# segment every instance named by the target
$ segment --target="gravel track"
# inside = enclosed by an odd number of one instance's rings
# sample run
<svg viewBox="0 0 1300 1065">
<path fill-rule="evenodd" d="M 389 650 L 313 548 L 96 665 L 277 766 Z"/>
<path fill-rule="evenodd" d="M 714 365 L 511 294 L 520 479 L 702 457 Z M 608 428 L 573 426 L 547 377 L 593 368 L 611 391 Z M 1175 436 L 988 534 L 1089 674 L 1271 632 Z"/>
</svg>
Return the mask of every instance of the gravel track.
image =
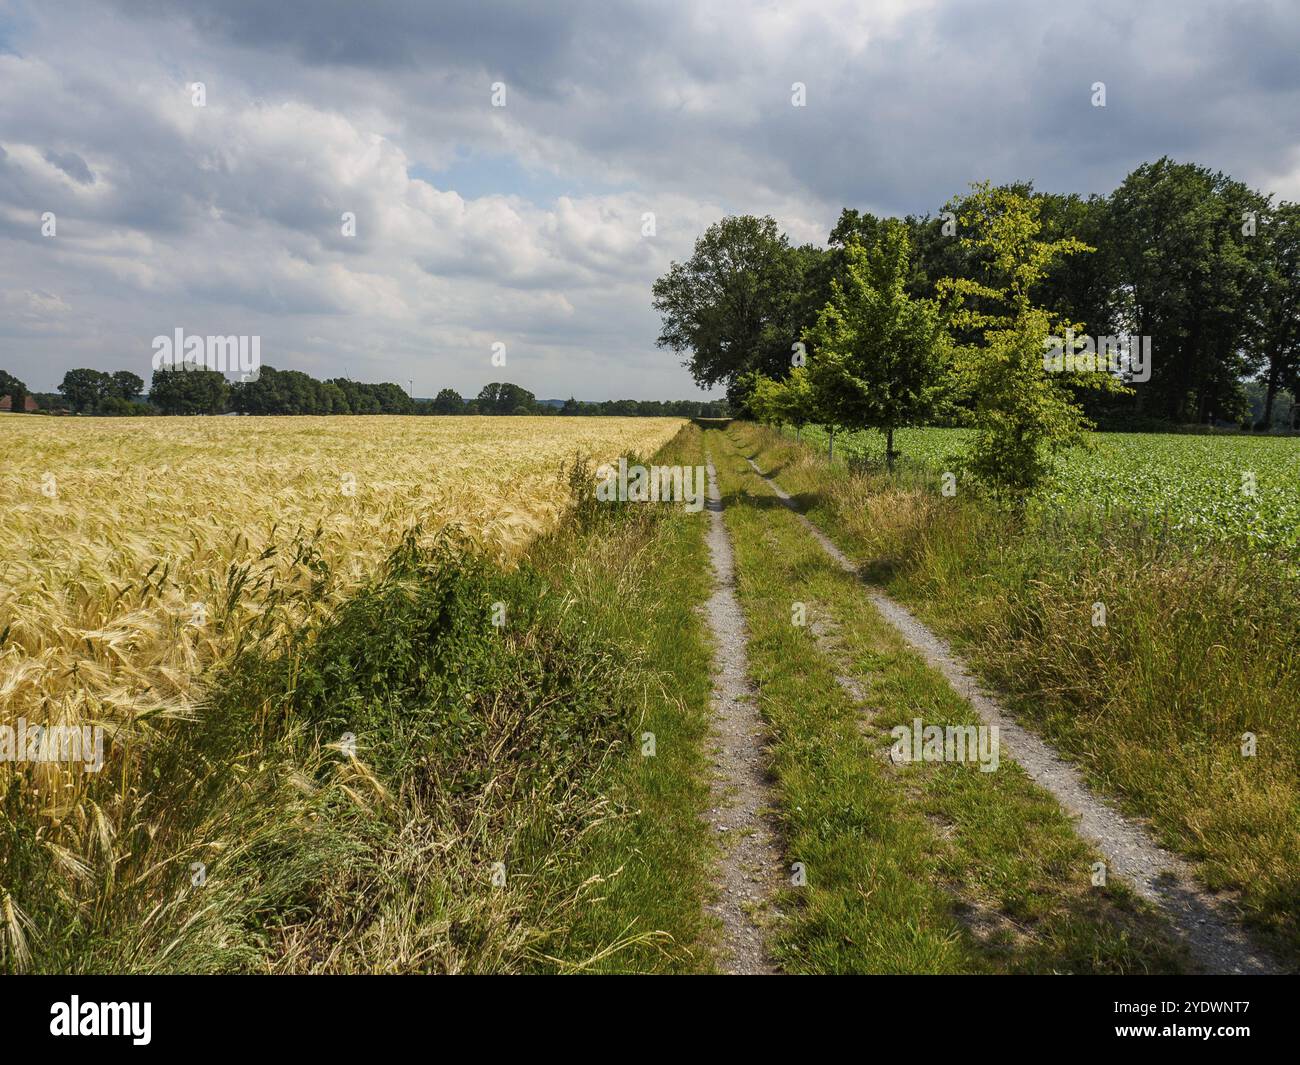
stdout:
<svg viewBox="0 0 1300 1065">
<path fill-rule="evenodd" d="M 723 925 L 719 969 L 727 974 L 752 975 L 777 973 L 764 946 L 764 929 L 777 918 L 773 898 L 782 873 L 782 859 L 764 812 L 773 805 L 765 768 L 765 728 L 748 684 L 747 629 L 736 593 L 734 553 L 723 519 L 721 498 L 711 457 L 707 457 L 709 530 L 706 539 L 718 584 L 704 609 L 714 642 L 714 677 L 713 708 L 716 749 L 708 818 L 718 836 L 722 855 L 714 882 L 718 897 L 706 907 Z"/>
<path fill-rule="evenodd" d="M 998 702 L 983 690 L 951 647 L 902 606 L 877 587 L 864 583 L 867 596 L 876 609 L 930 665 L 941 672 L 956 692 L 969 701 L 987 724 L 999 726 L 1002 750 L 1019 764 L 1032 779 L 1051 793 L 1075 819 L 1077 831 L 1103 854 L 1109 875 L 1121 876 L 1137 894 L 1162 908 L 1187 944 L 1198 965 L 1207 972 L 1227 974 L 1275 974 L 1283 969 L 1247 937 L 1225 904 L 1197 884 L 1190 864 L 1160 846 L 1144 826 L 1130 819 L 1091 792 L 1081 774 L 1035 734 L 1018 725 Z M 844 570 L 859 575 L 856 565 L 814 523 L 799 511 L 789 494 L 767 476 L 752 459 L 747 459 L 751 468 L 794 513 L 823 548 Z"/>
</svg>

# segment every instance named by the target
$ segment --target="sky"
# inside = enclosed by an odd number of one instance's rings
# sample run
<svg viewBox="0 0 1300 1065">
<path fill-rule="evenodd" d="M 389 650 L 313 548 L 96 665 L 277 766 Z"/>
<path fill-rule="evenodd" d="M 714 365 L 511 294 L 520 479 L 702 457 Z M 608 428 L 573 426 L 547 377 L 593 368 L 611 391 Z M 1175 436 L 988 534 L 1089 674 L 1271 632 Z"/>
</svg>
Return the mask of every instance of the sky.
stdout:
<svg viewBox="0 0 1300 1065">
<path fill-rule="evenodd" d="M 731 213 L 771 214 L 796 243 L 822 243 L 843 206 L 887 214 L 935 212 L 973 181 L 1032 180 L 1042 191 L 1109 193 L 1133 167 L 1166 154 L 1224 171 L 1278 197 L 1300 200 L 1300 5 L 1296 2 L 921 0 L 779 2 L 416 2 L 412 0 L 120 0 L 0 0 L 0 365 L 38 391 L 53 390 L 69 368 L 128 369 L 149 380 L 156 335 L 258 335 L 263 364 L 328 377 L 395 381 L 426 397 L 447 386 L 471 396 L 488 380 L 512 380 L 542 397 L 684 399 L 702 396 L 677 354 L 660 348 L 649 287 L 709 224 Z"/>
</svg>

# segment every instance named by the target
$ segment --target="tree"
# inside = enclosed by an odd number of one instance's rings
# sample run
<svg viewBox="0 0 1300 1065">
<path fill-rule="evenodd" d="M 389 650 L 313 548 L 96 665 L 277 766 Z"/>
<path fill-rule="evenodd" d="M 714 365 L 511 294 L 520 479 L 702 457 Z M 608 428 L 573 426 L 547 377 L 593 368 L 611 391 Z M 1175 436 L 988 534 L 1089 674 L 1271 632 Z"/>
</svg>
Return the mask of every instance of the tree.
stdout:
<svg viewBox="0 0 1300 1065">
<path fill-rule="evenodd" d="M 743 378 L 754 371 L 777 377 L 788 369 L 792 345 L 799 337 L 798 317 L 803 275 L 819 253 L 814 249 L 793 249 L 771 217 L 734 216 L 711 225 L 695 243 L 692 256 L 685 262 L 675 262 L 653 285 L 653 306 L 664 319 L 657 345 L 689 356 L 682 361 L 702 388 L 724 382 L 733 407 L 744 407 Z"/>
<path fill-rule="evenodd" d="M 414 406 L 411 396 L 400 385 L 390 382 L 383 382 L 376 384 L 362 386 L 371 390 L 379 404 L 380 412 L 384 414 L 411 414 Z"/>
<path fill-rule="evenodd" d="M 335 383 L 327 381 L 321 383 L 321 389 L 322 399 L 328 408 L 324 413 L 343 415 L 351 413 L 346 394 Z"/>
<path fill-rule="evenodd" d="M 229 387 L 223 375 L 218 371 L 194 369 L 154 370 L 149 395 L 151 403 L 167 414 L 176 415 L 207 414 L 219 414 L 224 411 L 229 393 Z"/>
<path fill-rule="evenodd" d="M 142 393 L 144 386 L 144 380 L 134 373 L 125 370 L 112 373 L 107 388 L 107 395 L 128 401 L 133 401 Z"/>
<path fill-rule="evenodd" d="M 1258 360 L 1264 364 L 1265 394 L 1263 408 L 1256 428 L 1266 430 L 1272 426 L 1274 407 L 1279 391 L 1289 387 L 1293 395 L 1300 376 L 1300 204 L 1283 202 L 1258 221 L 1258 238 L 1261 244 L 1257 306 L 1248 326 L 1248 344 Z"/>
<path fill-rule="evenodd" d="M 533 393 L 513 383 L 500 383 L 494 382 L 482 387 L 477 399 L 479 413 L 499 415 L 532 413 L 536 407 L 536 399 Z"/>
<path fill-rule="evenodd" d="M 1043 242 L 1039 202 L 1011 189 L 993 187 L 987 182 L 973 186 L 974 191 L 957 202 L 964 243 L 988 260 L 987 280 L 945 279 L 938 285 L 942 296 L 958 301 L 980 300 L 979 306 L 955 309 L 954 326 L 980 331 L 982 340 L 957 347 L 956 365 L 961 386 L 972 403 L 975 431 L 969 464 L 973 472 L 1014 501 L 1023 502 L 1050 473 L 1054 453 L 1081 441 L 1088 423 L 1074 402 L 1067 380 L 1078 387 L 1124 390 L 1118 378 L 1104 371 L 1049 373 L 1044 362 L 1052 338 L 1077 325 L 1033 304 L 1031 294 L 1063 256 L 1093 250 L 1074 237 Z"/>
<path fill-rule="evenodd" d="M 830 298 L 804 337 L 810 348 L 809 377 L 818 407 L 829 421 L 849 428 L 875 428 L 885 433 L 887 466 L 892 469 L 895 461 L 894 430 L 921 422 L 931 415 L 948 377 L 951 347 L 940 311 L 933 300 L 911 298 L 905 289 L 911 276 L 910 245 L 906 223 L 890 219 L 879 226 L 869 247 L 852 238 L 844 247 L 842 275 L 832 282 Z"/>
<path fill-rule="evenodd" d="M 785 379 L 776 380 L 757 374 L 750 383 L 749 409 L 759 421 L 780 425 L 791 424 L 796 427 L 796 439 L 799 439 L 802 427 L 810 422 L 826 420 L 819 408 L 806 367 L 796 365 Z M 832 449 L 834 428 L 831 428 Z"/>
<path fill-rule="evenodd" d="M 367 385 L 352 381 L 346 378 L 336 378 L 325 383 L 335 385 L 344 394 L 348 409 L 353 414 L 376 414 L 381 413 L 380 402 Z"/>
<path fill-rule="evenodd" d="M 146 404 L 121 398 L 120 396 L 110 395 L 99 401 L 95 409 L 96 415 L 113 416 L 145 416 L 157 413 L 156 409 Z"/>
<path fill-rule="evenodd" d="M 1247 220 L 1267 214 L 1267 201 L 1241 183 L 1200 166 L 1176 163 L 1166 157 L 1133 170 L 1110 198 L 1105 254 L 1114 265 L 1114 317 L 1131 332 L 1152 337 L 1153 365 L 1150 383 L 1135 385 L 1138 400 L 1171 421 L 1202 422 L 1213 416 L 1234 420 L 1246 411 L 1239 379 L 1244 372 L 1252 288 L 1257 284 L 1256 264 Z"/>
<path fill-rule="evenodd" d="M 229 386 L 229 408 L 242 414 L 263 415 L 294 413 L 291 409 L 291 393 L 289 382 L 279 370 L 269 365 L 261 367 L 256 380 L 236 382 Z"/>
<path fill-rule="evenodd" d="M 67 371 L 58 389 L 74 412 L 81 413 L 92 409 L 106 396 L 110 394 L 111 378 L 103 372 L 91 369 L 81 368 Z"/>
<path fill-rule="evenodd" d="M 907 228 L 911 252 L 906 288 L 908 295 L 918 298 L 934 298 L 938 279 L 945 277 L 974 277 L 971 251 L 962 246 L 944 217 L 907 215 L 902 221 Z M 830 279 L 842 275 L 844 267 L 844 248 L 853 240 L 869 248 L 877 243 L 886 221 L 869 212 L 845 208 L 829 236 L 830 250 L 828 257 L 831 265 L 825 283 L 825 294 L 814 310 L 818 313 L 829 297 Z"/>
<path fill-rule="evenodd" d="M 6 371 L 0 370 L 0 397 L 8 395 L 11 399 L 11 412 L 21 412 L 25 410 L 25 400 L 28 393 L 27 387 L 23 382 Z"/>
<path fill-rule="evenodd" d="M 457 415 L 463 413 L 464 401 L 460 394 L 453 389 L 445 388 L 438 392 L 433 404 L 433 413 L 443 415 Z"/>
</svg>

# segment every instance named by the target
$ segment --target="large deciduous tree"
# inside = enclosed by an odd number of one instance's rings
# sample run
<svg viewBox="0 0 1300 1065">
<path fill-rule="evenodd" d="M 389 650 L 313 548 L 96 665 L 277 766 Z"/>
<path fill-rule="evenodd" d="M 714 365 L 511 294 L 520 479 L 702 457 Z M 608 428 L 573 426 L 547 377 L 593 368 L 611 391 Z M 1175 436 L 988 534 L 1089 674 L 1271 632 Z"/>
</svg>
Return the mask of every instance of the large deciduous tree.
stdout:
<svg viewBox="0 0 1300 1065">
<path fill-rule="evenodd" d="M 111 377 L 107 374 L 93 369 L 80 368 L 67 371 L 58 389 L 74 412 L 81 413 L 92 410 L 100 401 L 111 394 Z"/>
<path fill-rule="evenodd" d="M 458 392 L 450 388 L 445 388 L 439 391 L 433 402 L 433 413 L 443 415 L 455 415 L 463 413 L 465 404 L 463 399 Z"/>
<path fill-rule="evenodd" d="M 477 398 L 478 412 L 484 414 L 505 415 L 533 413 L 536 408 L 536 398 L 533 393 L 515 384 L 508 382 L 494 382 L 483 386 Z"/>
<path fill-rule="evenodd" d="M 1300 379 L 1300 203 L 1282 202 L 1258 221 L 1257 234 L 1261 247 L 1258 257 L 1258 300 L 1248 328 L 1248 347 L 1262 364 L 1265 393 L 1263 411 L 1257 428 L 1266 429 L 1272 425 L 1274 407 L 1279 390 L 1289 388 L 1294 396 Z"/>
<path fill-rule="evenodd" d="M 710 226 L 697 240 L 689 260 L 674 263 L 653 285 L 653 305 L 664 321 L 657 345 L 687 356 L 683 361 L 701 387 L 725 384 L 733 410 L 744 409 L 746 376 L 754 372 L 777 377 L 789 370 L 792 347 L 798 340 L 802 325 L 800 314 L 805 311 L 803 278 L 823 253 L 814 247 L 793 248 L 772 217 L 730 216 Z"/>
<path fill-rule="evenodd" d="M 24 383 L 6 371 L 0 370 L 0 397 L 7 396 L 11 397 L 11 410 L 15 412 L 22 412 L 25 408 L 25 401 L 28 391 Z"/>
<path fill-rule="evenodd" d="M 221 414 L 225 409 L 229 393 L 229 387 L 223 375 L 217 371 L 202 369 L 188 370 L 157 370 L 153 372 L 149 396 L 150 402 L 165 413 L 175 415 L 206 414 Z"/>
<path fill-rule="evenodd" d="M 143 392 L 144 382 L 142 378 L 133 372 L 122 370 L 111 374 L 107 388 L 108 395 L 124 401 L 134 401 Z"/>
<path fill-rule="evenodd" d="M 1268 201 L 1239 182 L 1203 167 L 1162 158 L 1133 170 L 1111 197 L 1106 228 L 1106 253 L 1114 268 L 1116 318 L 1133 333 L 1152 337 L 1152 376 L 1149 383 L 1135 386 L 1140 400 L 1153 414 L 1178 422 L 1204 422 L 1211 418 L 1234 420 L 1245 414 L 1240 380 L 1247 367 L 1246 341 L 1252 302 L 1257 294 L 1256 233 Z"/>
</svg>

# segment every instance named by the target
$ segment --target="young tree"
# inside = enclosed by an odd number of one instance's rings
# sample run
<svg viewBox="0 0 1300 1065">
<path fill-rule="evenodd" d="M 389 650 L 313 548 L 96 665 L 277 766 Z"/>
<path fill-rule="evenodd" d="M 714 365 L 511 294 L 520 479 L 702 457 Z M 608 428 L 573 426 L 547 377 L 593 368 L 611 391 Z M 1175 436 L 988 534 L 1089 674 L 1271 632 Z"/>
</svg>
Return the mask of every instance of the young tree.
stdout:
<svg viewBox="0 0 1300 1065">
<path fill-rule="evenodd" d="M 979 300 L 978 306 L 958 308 L 951 319 L 955 328 L 970 328 L 982 332 L 982 342 L 958 346 L 955 361 L 959 383 L 972 405 L 975 431 L 969 467 L 980 477 L 1015 501 L 1022 502 L 1049 476 L 1054 453 L 1079 442 L 1090 425 L 1074 402 L 1068 385 L 1123 391 L 1119 378 L 1105 371 L 1048 373 L 1044 360 L 1053 338 L 1079 327 L 1032 303 L 1031 292 L 1063 256 L 1093 250 L 1072 236 L 1049 242 L 1041 241 L 1040 202 L 1007 188 L 994 188 L 987 182 L 973 186 L 974 191 L 957 202 L 963 242 L 989 261 L 987 283 L 968 278 L 944 279 L 938 284 L 941 295 L 959 300 Z"/>
<path fill-rule="evenodd" d="M 804 425 L 817 419 L 817 411 L 814 396 L 806 367 L 795 366 L 787 378 L 779 380 L 756 374 L 746 383 L 749 390 L 749 409 L 759 421 L 778 425 L 790 424 L 795 426 L 797 440 Z"/>
<path fill-rule="evenodd" d="M 918 424 L 932 415 L 949 377 L 950 341 L 939 308 L 932 300 L 909 297 L 907 286 L 911 276 L 910 247 L 907 225 L 893 218 L 880 223 L 870 246 L 853 239 L 844 246 L 844 271 L 832 284 L 831 298 L 804 337 L 810 347 L 809 378 L 817 406 L 829 422 L 849 428 L 873 428 L 885 433 L 887 466 L 892 470 L 896 457 L 893 437 L 897 428 Z"/>
</svg>

